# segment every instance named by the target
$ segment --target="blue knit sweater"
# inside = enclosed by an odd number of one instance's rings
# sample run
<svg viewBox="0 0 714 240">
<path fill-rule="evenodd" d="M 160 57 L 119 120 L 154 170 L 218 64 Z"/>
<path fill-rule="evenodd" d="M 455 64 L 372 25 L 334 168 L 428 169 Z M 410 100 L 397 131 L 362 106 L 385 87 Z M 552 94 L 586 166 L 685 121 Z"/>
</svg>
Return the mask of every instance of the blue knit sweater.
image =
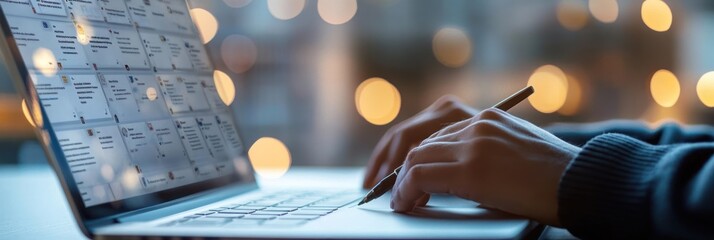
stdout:
<svg viewBox="0 0 714 240">
<path fill-rule="evenodd" d="M 561 222 L 573 235 L 587 239 L 638 239 L 645 238 L 668 239 L 714 239 L 714 128 L 705 126 L 685 127 L 670 123 L 653 130 L 642 123 L 619 121 L 586 125 L 557 125 L 547 129 L 557 136 L 571 143 L 582 147 L 582 151 L 569 165 L 561 178 L 559 189 L 559 215 Z"/>
</svg>

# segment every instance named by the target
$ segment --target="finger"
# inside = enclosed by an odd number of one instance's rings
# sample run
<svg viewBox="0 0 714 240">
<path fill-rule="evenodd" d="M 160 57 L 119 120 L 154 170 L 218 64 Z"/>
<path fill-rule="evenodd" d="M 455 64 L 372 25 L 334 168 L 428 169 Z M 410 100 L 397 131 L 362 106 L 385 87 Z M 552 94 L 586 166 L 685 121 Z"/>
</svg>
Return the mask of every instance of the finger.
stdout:
<svg viewBox="0 0 714 240">
<path fill-rule="evenodd" d="M 408 170 L 404 180 L 399 184 L 395 186 L 392 192 L 392 198 L 391 205 L 394 210 L 398 212 L 404 212 L 412 210 L 416 206 L 417 202 L 424 194 L 443 193 L 450 193 L 450 186 L 456 185 L 452 182 L 458 180 L 458 176 L 460 165 L 455 163 L 429 163 L 427 164 L 422 164 Z"/>
<path fill-rule="evenodd" d="M 421 145 L 411 150 L 408 154 L 404 162 L 403 167 L 397 177 L 395 184 L 399 184 L 410 169 L 421 164 L 441 162 L 455 162 L 459 153 L 459 143 L 453 142 L 441 142 L 437 143 L 433 143 L 425 145 Z"/>
<path fill-rule="evenodd" d="M 469 131 L 474 131 L 477 135 L 473 136 L 484 136 L 502 133 L 509 128 L 522 129 L 520 122 L 525 120 L 516 119 L 511 115 L 507 115 L 507 113 L 499 109 L 492 109 L 484 110 L 472 119 L 470 119 L 469 124 L 456 131 L 426 139 L 421 143 L 424 144 L 435 142 L 450 142 L 457 141 L 462 134 Z"/>
<path fill-rule="evenodd" d="M 440 142 L 452 142 L 457 141 L 460 135 L 472 125 L 471 120 L 470 120 L 468 125 L 465 126 L 460 129 L 456 130 L 450 130 L 453 131 L 453 132 L 436 135 L 427 139 L 423 140 L 421 144 L 423 145 Z"/>
<path fill-rule="evenodd" d="M 451 124 L 445 126 L 439 130 L 435 132 L 430 136 L 427 139 L 433 138 L 453 132 L 463 128 L 469 125 L 471 121 L 471 118 L 467 118 Z"/>
<path fill-rule="evenodd" d="M 378 171 L 380 171 L 382 165 L 385 160 L 391 145 L 391 134 L 385 136 L 377 145 L 367 165 L 366 170 L 365 176 L 363 182 L 363 188 L 370 188 L 376 184 L 375 179 L 377 177 Z"/>
<path fill-rule="evenodd" d="M 364 188 L 371 187 L 392 172 L 405 161 L 404 160 L 409 151 L 418 145 L 429 132 L 429 128 L 432 128 L 437 119 L 425 119 L 412 122 L 408 125 L 404 127 L 398 128 L 397 133 L 393 134 L 389 139 L 389 146 L 383 150 L 383 155 L 380 155 L 379 164 L 372 169 L 367 169 L 377 173 L 371 176 L 370 185 Z"/>
<path fill-rule="evenodd" d="M 429 203 L 428 202 L 430 198 L 430 194 L 425 194 L 417 200 L 416 206 L 422 207 L 427 205 L 425 204 Z"/>
<path fill-rule="evenodd" d="M 404 161 L 402 171 L 407 170 L 417 165 L 421 164 L 437 162 L 453 162 L 457 160 L 456 157 L 458 154 L 459 144 L 455 142 L 436 142 L 432 143 L 420 145 L 410 150 L 407 155 Z"/>
</svg>

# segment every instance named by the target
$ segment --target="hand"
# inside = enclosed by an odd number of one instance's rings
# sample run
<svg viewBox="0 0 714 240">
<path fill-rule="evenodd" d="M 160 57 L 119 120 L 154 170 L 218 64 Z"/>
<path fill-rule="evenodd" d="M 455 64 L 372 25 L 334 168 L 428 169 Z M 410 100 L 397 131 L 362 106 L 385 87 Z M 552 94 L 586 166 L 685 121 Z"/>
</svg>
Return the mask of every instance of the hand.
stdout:
<svg viewBox="0 0 714 240">
<path fill-rule="evenodd" d="M 418 145 L 423 140 L 435 132 L 452 123 L 470 118 L 478 112 L 478 111 L 460 102 L 456 97 L 450 96 L 444 96 L 418 114 L 396 125 L 387 131 L 377 145 L 367 166 L 366 173 L 363 183 L 363 187 L 368 189 L 372 187 L 380 180 L 389 174 L 395 169 L 402 164 L 409 150 Z"/>
<path fill-rule="evenodd" d="M 546 224 L 559 225 L 557 214 L 557 191 L 560 178 L 569 161 L 576 156 L 581 149 L 563 141 L 546 131 L 528 122 L 497 109 L 487 109 L 468 120 L 452 125 L 423 141 L 420 145 L 409 152 L 403 167 L 399 174 L 392 192 L 392 208 L 399 212 L 410 211 L 431 193 L 445 193 L 472 200 L 503 211 L 531 218 Z"/>
</svg>

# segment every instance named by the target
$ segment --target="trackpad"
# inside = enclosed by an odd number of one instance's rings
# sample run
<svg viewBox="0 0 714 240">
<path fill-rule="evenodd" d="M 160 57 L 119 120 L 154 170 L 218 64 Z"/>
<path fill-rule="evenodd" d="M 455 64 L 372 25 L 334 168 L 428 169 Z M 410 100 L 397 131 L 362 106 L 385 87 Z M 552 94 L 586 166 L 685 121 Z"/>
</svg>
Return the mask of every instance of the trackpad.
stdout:
<svg viewBox="0 0 714 240">
<path fill-rule="evenodd" d="M 361 206 L 353 206 L 344 208 L 316 221 L 313 225 L 307 225 L 327 231 L 334 229 L 338 232 L 347 233 L 356 238 L 369 238 L 373 237 L 382 238 L 393 238 L 407 238 L 411 239 L 424 238 L 432 239 L 437 238 L 510 238 L 516 237 L 529 227 L 530 221 L 526 219 L 490 209 L 479 207 L 478 203 L 449 196 L 432 196 L 426 207 L 420 207 L 409 213 L 396 213 L 390 207 L 390 193 Z"/>
<path fill-rule="evenodd" d="M 447 195 L 432 195 L 426 206 L 418 207 L 412 211 L 404 214 L 409 216 L 423 218 L 448 219 L 454 220 L 459 219 L 510 219 L 518 217 L 496 210 L 479 207 L 479 204 L 473 201 Z M 371 202 L 355 208 L 367 211 L 382 212 L 388 212 L 392 214 L 397 214 L 389 207 L 390 203 L 390 193 L 385 195 Z"/>
</svg>

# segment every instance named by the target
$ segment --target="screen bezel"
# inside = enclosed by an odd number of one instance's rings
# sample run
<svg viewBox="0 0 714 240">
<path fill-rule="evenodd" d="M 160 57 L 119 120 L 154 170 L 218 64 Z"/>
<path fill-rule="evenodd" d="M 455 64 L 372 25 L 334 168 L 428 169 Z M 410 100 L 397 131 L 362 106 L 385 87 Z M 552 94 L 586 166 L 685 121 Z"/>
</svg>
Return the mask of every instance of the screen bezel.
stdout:
<svg viewBox="0 0 714 240">
<path fill-rule="evenodd" d="M 84 203 L 52 126 L 49 121 L 45 121 L 42 125 L 34 128 L 37 137 L 44 149 L 49 163 L 54 169 L 59 179 L 71 208 L 82 230 L 86 232 L 83 225 L 87 221 L 97 220 L 125 214 L 189 196 L 214 189 L 237 184 L 255 184 L 254 171 L 251 164 L 246 164 L 246 172 L 233 171 L 232 174 L 160 191 L 149 193 L 143 195 L 87 207 Z M 43 119 L 48 119 L 45 110 L 41 104 L 30 104 L 39 103 L 39 99 L 35 91 L 29 74 L 11 31 L 4 12 L 0 5 L 0 33 L 5 40 L 0 42 L 0 50 L 4 58 L 11 79 L 15 84 L 19 94 L 26 100 L 28 109 L 33 113 L 33 107 L 38 106 Z M 228 112 L 231 116 L 234 126 L 238 127 L 232 108 L 228 108 Z M 239 157 L 249 160 L 244 145 Z M 215 70 L 210 53 L 205 46 L 202 46 Z M 188 12 L 190 17 L 190 5 L 184 0 Z M 192 25 L 194 32 L 201 38 L 195 25 Z M 238 137 L 244 143 L 239 130 Z"/>
</svg>

